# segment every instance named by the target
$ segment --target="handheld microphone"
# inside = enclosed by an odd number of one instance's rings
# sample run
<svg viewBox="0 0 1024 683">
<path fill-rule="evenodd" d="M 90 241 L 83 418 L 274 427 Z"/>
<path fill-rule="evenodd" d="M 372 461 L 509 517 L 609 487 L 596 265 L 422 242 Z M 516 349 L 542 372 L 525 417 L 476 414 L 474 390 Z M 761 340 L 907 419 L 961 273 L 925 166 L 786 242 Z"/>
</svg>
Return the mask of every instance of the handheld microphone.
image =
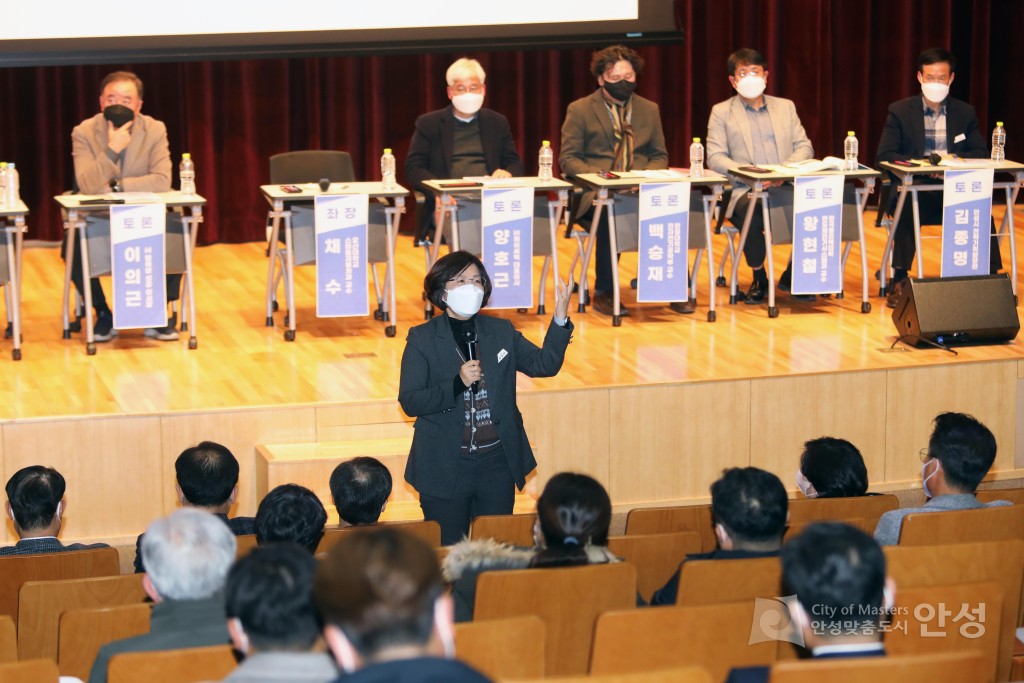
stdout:
<svg viewBox="0 0 1024 683">
<path fill-rule="evenodd" d="M 322 192 L 327 192 L 329 188 L 331 183 L 330 179 L 325 177 L 326 178 L 322 178 L 317 182 Z"/>
<path fill-rule="evenodd" d="M 936 166 L 940 163 L 942 156 L 934 151 L 933 153 L 929 155 L 928 159 L 931 164 Z"/>
<path fill-rule="evenodd" d="M 468 360 L 478 360 L 477 355 L 477 340 L 475 334 L 471 337 L 467 334 L 467 342 Z M 474 395 L 478 392 L 479 384 L 478 381 L 472 383 L 471 388 Z"/>
</svg>

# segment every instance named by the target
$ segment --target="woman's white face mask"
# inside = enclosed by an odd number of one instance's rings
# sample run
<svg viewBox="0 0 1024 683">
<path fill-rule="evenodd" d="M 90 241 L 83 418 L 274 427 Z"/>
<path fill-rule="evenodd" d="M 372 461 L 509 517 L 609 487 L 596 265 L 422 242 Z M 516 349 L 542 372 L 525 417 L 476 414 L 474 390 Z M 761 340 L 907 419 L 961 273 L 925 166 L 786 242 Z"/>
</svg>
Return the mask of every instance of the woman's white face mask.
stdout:
<svg viewBox="0 0 1024 683">
<path fill-rule="evenodd" d="M 462 317 L 468 318 L 478 313 L 481 307 L 484 295 L 483 289 L 473 284 L 466 284 L 452 289 L 446 290 L 446 304 L 452 311 Z"/>
</svg>

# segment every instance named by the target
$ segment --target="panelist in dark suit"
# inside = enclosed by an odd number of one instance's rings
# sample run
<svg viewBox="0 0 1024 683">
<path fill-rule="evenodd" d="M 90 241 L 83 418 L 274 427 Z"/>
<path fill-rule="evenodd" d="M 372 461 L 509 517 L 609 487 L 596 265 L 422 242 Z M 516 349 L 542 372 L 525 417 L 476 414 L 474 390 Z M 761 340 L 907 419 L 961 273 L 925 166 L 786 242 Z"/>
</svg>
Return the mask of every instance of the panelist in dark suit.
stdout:
<svg viewBox="0 0 1024 683">
<path fill-rule="evenodd" d="M 526 476 L 537 466 L 516 401 L 516 372 L 532 377 L 551 377 L 559 372 L 574 328 L 567 314 L 568 294 L 563 283 L 556 283 L 555 313 L 541 348 L 527 339 L 507 320 L 477 313 L 489 298 L 493 286 L 479 258 L 460 250 L 438 259 L 424 280 L 425 294 L 436 308 L 447 312 L 410 330 L 402 360 L 398 400 L 405 413 L 416 418 L 414 436 L 405 473 L 406 480 L 418 491 L 425 519 L 439 522 L 443 545 L 460 541 L 468 532 L 471 519 L 479 515 L 512 514 L 516 486 L 522 490 Z"/>
<path fill-rule="evenodd" d="M 514 142 L 508 121 L 505 116 L 482 106 L 486 94 L 485 71 L 476 59 L 461 58 L 452 64 L 446 74 L 448 97 L 452 105 L 420 116 L 416 121 L 405 164 L 406 176 L 415 189 L 425 194 L 424 205 L 417 228 L 417 239 L 432 236 L 434 227 L 434 196 L 422 183 L 427 180 L 489 175 L 498 179 L 524 175 L 524 167 Z"/>
<path fill-rule="evenodd" d="M 943 156 L 953 155 L 966 158 L 986 158 L 990 151 L 981 133 L 974 107 L 967 103 L 948 96 L 949 88 L 955 78 L 956 60 L 945 48 L 930 48 L 918 56 L 918 78 L 922 93 L 891 104 L 876 154 L 878 162 L 927 158 L 934 153 Z M 916 247 L 914 237 L 912 207 L 908 196 L 895 229 L 892 262 L 894 272 L 888 305 L 895 306 L 895 286 L 905 279 L 915 257 Z M 919 192 L 920 224 L 940 224 L 942 220 L 942 192 Z M 995 274 L 1002 266 L 997 241 L 993 234 L 990 252 L 990 271 Z M 914 178 L 914 183 L 941 183 L 940 179 L 918 177 Z M 888 209 L 890 213 L 895 211 L 898 196 L 893 192 Z"/>
</svg>

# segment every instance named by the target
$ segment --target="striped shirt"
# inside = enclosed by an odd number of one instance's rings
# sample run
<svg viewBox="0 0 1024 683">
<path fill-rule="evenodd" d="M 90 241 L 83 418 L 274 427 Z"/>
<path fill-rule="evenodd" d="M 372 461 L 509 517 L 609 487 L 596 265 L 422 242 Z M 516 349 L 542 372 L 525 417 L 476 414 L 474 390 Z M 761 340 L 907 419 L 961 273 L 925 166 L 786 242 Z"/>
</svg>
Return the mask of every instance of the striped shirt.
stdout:
<svg viewBox="0 0 1024 683">
<path fill-rule="evenodd" d="M 947 110 L 944 102 L 937 112 L 928 105 L 926 101 L 923 101 L 924 111 L 924 156 L 928 157 L 933 153 L 947 153 L 947 145 L 946 124 Z"/>
</svg>

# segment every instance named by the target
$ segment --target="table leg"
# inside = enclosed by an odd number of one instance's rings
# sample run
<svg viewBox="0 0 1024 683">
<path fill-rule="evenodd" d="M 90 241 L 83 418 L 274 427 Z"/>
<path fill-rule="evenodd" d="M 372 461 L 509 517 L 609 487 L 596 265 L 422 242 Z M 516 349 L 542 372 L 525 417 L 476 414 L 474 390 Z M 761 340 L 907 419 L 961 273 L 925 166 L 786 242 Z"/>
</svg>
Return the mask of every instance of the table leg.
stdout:
<svg viewBox="0 0 1024 683">
<path fill-rule="evenodd" d="M 283 210 L 283 201 L 275 200 L 273 204 L 272 215 L 272 226 L 270 238 L 269 258 L 266 297 L 266 315 L 265 324 L 268 328 L 273 326 L 273 302 L 276 287 L 275 283 L 278 242 L 280 234 L 280 226 Z"/>
<path fill-rule="evenodd" d="M 715 263 L 712 241 L 712 232 L 711 223 L 722 189 L 717 185 L 713 190 L 709 200 L 704 201 L 704 212 L 705 234 L 709 283 L 709 310 L 707 316 L 708 322 L 715 322 L 717 317 L 716 308 L 716 296 Z M 693 283 L 696 284 L 696 276 Z M 696 291 L 692 296 L 696 297 Z"/>
</svg>

